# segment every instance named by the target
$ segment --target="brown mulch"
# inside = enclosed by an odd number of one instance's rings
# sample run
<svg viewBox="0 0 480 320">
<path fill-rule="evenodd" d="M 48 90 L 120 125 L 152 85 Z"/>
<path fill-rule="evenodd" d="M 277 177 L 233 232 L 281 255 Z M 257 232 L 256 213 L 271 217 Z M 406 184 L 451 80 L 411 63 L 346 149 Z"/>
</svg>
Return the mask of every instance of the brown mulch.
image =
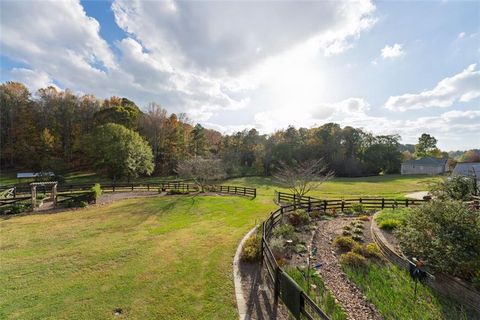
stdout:
<svg viewBox="0 0 480 320">
<path fill-rule="evenodd" d="M 347 313 L 348 319 L 357 320 L 383 319 L 373 305 L 369 303 L 363 293 L 358 289 L 354 283 L 350 281 L 342 270 L 338 260 L 339 256 L 332 243 L 334 238 L 341 234 L 344 227 L 356 218 L 344 217 L 339 217 L 334 219 L 320 222 L 312 244 L 318 248 L 317 256 L 321 266 L 317 272 L 320 274 L 325 284 L 332 292 Z M 364 236 L 366 242 L 372 241 L 370 230 L 370 221 L 365 222 Z"/>
</svg>

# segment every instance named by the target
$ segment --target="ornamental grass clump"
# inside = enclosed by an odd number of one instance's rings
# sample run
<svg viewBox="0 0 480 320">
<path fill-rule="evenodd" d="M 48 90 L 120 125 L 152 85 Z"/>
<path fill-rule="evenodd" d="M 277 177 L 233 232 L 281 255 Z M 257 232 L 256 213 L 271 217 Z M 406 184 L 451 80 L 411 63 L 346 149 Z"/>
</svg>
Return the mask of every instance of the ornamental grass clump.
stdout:
<svg viewBox="0 0 480 320">
<path fill-rule="evenodd" d="M 258 231 L 252 235 L 246 240 L 242 249 L 241 256 L 241 260 L 243 261 L 250 262 L 254 262 L 259 260 L 260 259 L 261 251 L 261 235 Z"/>
<path fill-rule="evenodd" d="M 340 236 L 336 238 L 333 243 L 336 247 L 342 251 L 349 251 L 354 247 L 356 243 L 354 239 L 352 237 L 346 236 Z"/>
<path fill-rule="evenodd" d="M 348 252 L 346 253 L 341 255 L 340 258 L 340 262 L 342 265 L 346 265 L 355 268 L 363 268 L 367 267 L 368 263 L 366 258 L 363 256 L 357 253 L 353 252 Z"/>
</svg>

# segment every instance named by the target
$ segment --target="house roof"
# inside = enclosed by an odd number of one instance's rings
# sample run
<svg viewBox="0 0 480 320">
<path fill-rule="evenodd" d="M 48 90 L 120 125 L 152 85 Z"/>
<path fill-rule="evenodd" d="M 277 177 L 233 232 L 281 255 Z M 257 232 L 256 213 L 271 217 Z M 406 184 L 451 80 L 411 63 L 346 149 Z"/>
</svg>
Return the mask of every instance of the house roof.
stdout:
<svg viewBox="0 0 480 320">
<path fill-rule="evenodd" d="M 402 163 L 402 164 L 413 165 L 435 166 L 445 166 L 447 159 L 442 159 L 431 157 L 423 157 L 425 158 L 415 159 L 409 160 Z"/>
<path fill-rule="evenodd" d="M 479 178 L 480 176 L 480 162 L 461 162 L 457 163 L 452 173 L 454 175 L 458 175 L 471 176 L 475 173 Z"/>
</svg>

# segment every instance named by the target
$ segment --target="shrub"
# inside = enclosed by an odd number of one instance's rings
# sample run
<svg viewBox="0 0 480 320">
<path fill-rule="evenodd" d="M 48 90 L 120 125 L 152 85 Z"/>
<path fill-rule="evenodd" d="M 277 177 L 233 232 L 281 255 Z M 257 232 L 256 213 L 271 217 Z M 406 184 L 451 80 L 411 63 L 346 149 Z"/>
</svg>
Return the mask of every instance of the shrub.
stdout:
<svg viewBox="0 0 480 320">
<path fill-rule="evenodd" d="M 270 241 L 270 248 L 272 252 L 276 259 L 277 259 L 284 256 L 285 254 L 285 249 L 284 242 L 281 238 L 273 237 Z"/>
<path fill-rule="evenodd" d="M 92 198 L 94 202 L 101 196 L 102 192 L 102 190 L 100 184 L 96 183 L 91 189 L 92 194 Z"/>
<path fill-rule="evenodd" d="M 294 226 L 299 226 L 307 224 L 311 221 L 310 220 L 309 214 L 302 210 L 296 210 L 296 211 L 289 213 L 288 218 L 289 222 Z"/>
<path fill-rule="evenodd" d="M 339 236 L 341 237 L 337 237 L 334 241 L 333 244 L 341 250 L 344 251 L 348 251 L 352 249 L 355 245 L 355 242 L 352 237 L 344 236 Z"/>
<path fill-rule="evenodd" d="M 472 282 L 473 286 L 478 290 L 480 290 L 480 270 L 476 270 L 478 271 L 476 272 L 474 278 L 473 276 Z"/>
<path fill-rule="evenodd" d="M 434 185 L 431 190 L 432 194 L 440 199 L 445 200 L 460 200 L 467 201 L 472 199 L 472 197 L 475 193 L 475 181 L 472 177 L 457 176 L 455 177 L 450 177 Z"/>
<path fill-rule="evenodd" d="M 304 245 L 299 243 L 295 245 L 295 249 L 294 249 L 297 254 L 302 253 L 308 252 L 307 251 L 307 247 Z"/>
<path fill-rule="evenodd" d="M 355 214 L 356 213 L 361 213 L 365 211 L 364 205 L 361 203 L 353 203 L 351 207 Z"/>
<path fill-rule="evenodd" d="M 286 239 L 292 239 L 294 234 L 295 230 L 293 226 L 289 224 L 284 224 L 280 226 L 276 228 L 275 228 L 273 232 L 274 236 L 279 237 Z"/>
<path fill-rule="evenodd" d="M 261 236 L 262 235 L 257 232 L 252 235 L 246 240 L 242 249 L 241 256 L 242 257 L 240 257 L 242 261 L 253 262 L 260 260 L 261 250 Z"/>
<path fill-rule="evenodd" d="M 350 224 L 356 228 L 360 228 L 363 229 L 364 227 L 364 222 L 362 221 L 354 221 Z"/>
<path fill-rule="evenodd" d="M 176 189 L 172 189 L 167 192 L 167 195 L 184 195 L 189 193 L 190 192 L 184 191 L 183 191 Z"/>
<path fill-rule="evenodd" d="M 385 230 L 393 230 L 400 226 L 401 222 L 399 220 L 395 219 L 388 219 L 381 221 L 379 224 L 379 228 Z"/>
<path fill-rule="evenodd" d="M 15 203 L 17 204 L 13 204 L 10 208 L 10 214 L 16 214 L 24 212 L 29 211 L 31 206 L 27 204 L 21 204 Z"/>
<path fill-rule="evenodd" d="M 361 255 L 357 253 L 351 252 L 347 252 L 349 253 L 342 254 L 340 257 L 340 262 L 341 264 L 356 268 L 363 268 L 367 266 L 367 259 Z"/>
<path fill-rule="evenodd" d="M 353 228 L 349 225 L 345 225 L 343 228 L 343 230 L 348 230 L 349 231 Z"/>
<path fill-rule="evenodd" d="M 407 216 L 405 224 L 398 228 L 397 236 L 403 252 L 407 255 L 422 258 L 428 266 L 437 271 L 451 274 L 467 280 L 473 278 L 476 271 L 480 269 L 480 215 L 462 202 L 449 200 L 450 201 L 432 201 L 422 206 L 414 208 Z"/>
</svg>

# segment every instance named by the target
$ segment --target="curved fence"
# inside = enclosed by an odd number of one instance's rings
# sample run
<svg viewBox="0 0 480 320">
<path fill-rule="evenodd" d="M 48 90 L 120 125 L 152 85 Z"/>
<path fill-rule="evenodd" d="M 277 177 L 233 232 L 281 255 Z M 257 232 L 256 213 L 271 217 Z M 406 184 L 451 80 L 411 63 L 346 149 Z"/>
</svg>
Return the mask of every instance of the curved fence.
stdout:
<svg viewBox="0 0 480 320">
<path fill-rule="evenodd" d="M 321 207 L 312 202 L 307 203 L 300 203 L 282 206 L 271 214 L 262 224 L 262 239 L 261 243 L 262 257 L 262 264 L 265 266 L 267 278 L 273 285 L 274 289 L 274 297 L 276 301 L 280 298 L 285 305 L 296 319 L 300 319 L 301 316 L 311 319 L 321 319 L 328 320 L 329 318 L 320 308 L 304 291 L 279 265 L 269 245 L 269 241 L 272 235 L 274 228 L 282 223 L 284 215 L 298 209 L 304 209 L 310 212 L 314 210 L 321 210 Z"/>
</svg>

